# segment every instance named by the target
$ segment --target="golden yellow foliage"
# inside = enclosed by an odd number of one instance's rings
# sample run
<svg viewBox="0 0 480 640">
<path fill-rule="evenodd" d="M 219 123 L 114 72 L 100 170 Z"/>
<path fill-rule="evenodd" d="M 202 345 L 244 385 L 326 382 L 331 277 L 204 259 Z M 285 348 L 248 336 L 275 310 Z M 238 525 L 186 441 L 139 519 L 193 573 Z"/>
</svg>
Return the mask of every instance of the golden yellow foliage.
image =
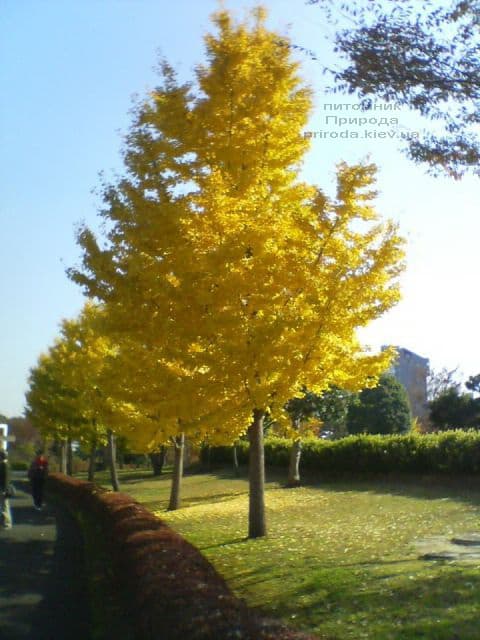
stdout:
<svg viewBox="0 0 480 640">
<path fill-rule="evenodd" d="M 84 227 L 78 238 L 83 250 L 83 266 L 70 275 L 102 303 L 105 313 L 104 331 L 117 346 L 117 396 L 139 412 L 131 421 L 131 434 L 146 446 L 185 431 L 194 440 L 233 441 L 248 429 L 254 409 L 267 410 L 280 419 L 284 404 L 305 386 L 318 393 L 333 385 L 354 390 L 374 383 L 392 355 L 365 353 L 355 331 L 388 310 L 399 298 L 398 277 L 403 267 L 403 243 L 393 222 L 381 222 L 373 206 L 375 165 L 337 166 L 337 198 L 329 200 L 320 189 L 299 179 L 301 164 L 309 143 L 301 134 L 311 112 L 312 92 L 301 79 L 298 63 L 293 60 L 287 40 L 266 28 L 264 11 L 253 11 L 253 20 L 236 23 L 223 9 L 212 18 L 217 32 L 205 36 L 207 63 L 196 68 L 196 85 L 179 84 L 170 65 L 162 63 L 162 84 L 138 109 L 125 148 L 126 177 L 104 189 L 105 208 L 102 212 L 108 228 L 106 248 L 101 248 L 93 233 Z"/>
</svg>

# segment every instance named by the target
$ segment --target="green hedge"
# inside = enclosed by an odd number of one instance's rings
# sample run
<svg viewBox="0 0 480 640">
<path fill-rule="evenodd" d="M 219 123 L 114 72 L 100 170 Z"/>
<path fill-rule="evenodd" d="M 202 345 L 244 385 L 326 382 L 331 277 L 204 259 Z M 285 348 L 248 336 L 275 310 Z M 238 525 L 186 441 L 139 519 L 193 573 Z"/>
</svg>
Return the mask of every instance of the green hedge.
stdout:
<svg viewBox="0 0 480 640">
<path fill-rule="evenodd" d="M 29 464 L 25 462 L 11 462 L 10 465 L 10 469 L 13 471 L 27 471 L 29 467 Z"/>
<path fill-rule="evenodd" d="M 314 438 L 304 439 L 301 465 L 303 470 L 315 471 L 323 473 L 377 473 L 400 472 L 425 473 L 463 473 L 468 474 L 480 472 L 480 432 L 455 430 L 436 434 L 384 435 L 364 435 L 350 436 L 339 440 L 329 441 Z M 282 438 L 268 437 L 265 441 L 265 456 L 267 465 L 287 468 L 291 441 Z M 202 450 L 202 460 L 205 464 L 218 465 L 230 464 L 232 460 L 232 447 L 217 447 Z M 237 453 L 240 464 L 248 463 L 248 442 L 242 441 L 237 446 Z"/>
</svg>

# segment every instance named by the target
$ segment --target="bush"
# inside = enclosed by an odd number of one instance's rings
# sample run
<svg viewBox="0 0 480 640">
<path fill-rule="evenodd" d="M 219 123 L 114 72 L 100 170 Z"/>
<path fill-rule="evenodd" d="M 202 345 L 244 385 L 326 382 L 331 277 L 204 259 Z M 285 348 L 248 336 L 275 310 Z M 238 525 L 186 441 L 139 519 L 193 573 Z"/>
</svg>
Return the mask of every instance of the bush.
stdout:
<svg viewBox="0 0 480 640">
<path fill-rule="evenodd" d="M 27 471 L 29 467 L 28 463 L 24 462 L 11 462 L 10 465 L 10 469 L 13 471 Z"/>
<path fill-rule="evenodd" d="M 470 474 L 480 473 L 480 433 L 476 431 L 466 431 L 457 430 L 437 434 L 379 435 L 356 435 L 333 441 L 310 438 L 303 440 L 302 469 L 314 472 L 333 474 L 344 473 L 387 473 L 391 472 Z M 265 441 L 265 457 L 267 466 L 287 468 L 291 444 L 291 440 L 275 437 L 268 437 Z M 230 464 L 232 457 L 231 447 L 212 447 L 209 454 L 211 464 L 221 465 Z M 248 443 L 242 441 L 238 448 L 240 461 L 246 463 L 248 458 Z M 206 454 L 202 454 L 202 460 L 206 459 Z"/>
<path fill-rule="evenodd" d="M 201 449 L 200 454 L 200 462 L 207 467 L 214 467 L 223 466 L 226 464 L 233 464 L 233 445 L 231 446 L 220 446 L 216 447 L 206 446 Z M 247 464 L 248 460 L 248 454 L 249 446 L 248 442 L 244 440 L 241 440 L 236 443 L 237 455 L 239 464 Z"/>
</svg>

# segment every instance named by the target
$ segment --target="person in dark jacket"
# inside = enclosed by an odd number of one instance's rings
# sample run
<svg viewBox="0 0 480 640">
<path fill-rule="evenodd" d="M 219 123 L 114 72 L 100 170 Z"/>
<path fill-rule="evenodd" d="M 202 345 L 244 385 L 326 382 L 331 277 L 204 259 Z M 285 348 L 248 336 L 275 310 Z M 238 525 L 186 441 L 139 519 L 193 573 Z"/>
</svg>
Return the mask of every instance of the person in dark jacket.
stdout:
<svg viewBox="0 0 480 640">
<path fill-rule="evenodd" d="M 9 499 L 10 495 L 10 480 L 9 467 L 6 452 L 0 449 L 0 526 L 6 529 L 10 529 L 12 526 L 12 519 Z"/>
<path fill-rule="evenodd" d="M 33 461 L 30 467 L 28 474 L 31 484 L 32 495 L 35 507 L 38 511 L 42 509 L 43 501 L 44 484 L 48 474 L 48 460 L 41 452 Z"/>
</svg>

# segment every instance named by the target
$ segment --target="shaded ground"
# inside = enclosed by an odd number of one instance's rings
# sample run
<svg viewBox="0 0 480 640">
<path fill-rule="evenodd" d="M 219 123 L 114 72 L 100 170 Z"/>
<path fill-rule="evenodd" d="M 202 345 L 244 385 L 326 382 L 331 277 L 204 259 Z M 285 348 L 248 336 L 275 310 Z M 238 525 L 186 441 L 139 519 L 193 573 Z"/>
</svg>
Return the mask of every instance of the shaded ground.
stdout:
<svg viewBox="0 0 480 640">
<path fill-rule="evenodd" d="M 26 481 L 16 481 L 17 495 L 11 502 L 14 527 L 10 530 L 0 530 L 0 640 L 89 640 L 91 635 L 87 588 L 84 572 L 82 539 L 74 521 L 70 515 L 58 507 L 47 504 L 41 512 L 34 510 Z"/>
<path fill-rule="evenodd" d="M 461 559 L 456 555 L 477 553 L 474 542 L 480 530 L 480 487 L 478 478 L 455 478 L 415 476 L 323 481 L 293 489 L 282 489 L 283 476 L 268 474 L 266 500 L 269 535 L 265 539 L 247 540 L 248 484 L 246 477 L 235 478 L 232 469 L 217 473 L 185 476 L 182 489 L 184 507 L 177 511 L 167 511 L 170 473 L 155 479 L 150 476 L 130 483 L 121 475 L 122 490 L 131 494 L 197 546 L 225 577 L 235 593 L 270 617 L 277 617 L 291 625 L 333 640 L 478 640 L 480 636 L 480 559 Z M 441 552 L 445 543 L 455 544 L 456 559 L 422 559 L 417 543 L 442 539 Z M 471 544 L 453 543 L 459 537 Z"/>
</svg>

